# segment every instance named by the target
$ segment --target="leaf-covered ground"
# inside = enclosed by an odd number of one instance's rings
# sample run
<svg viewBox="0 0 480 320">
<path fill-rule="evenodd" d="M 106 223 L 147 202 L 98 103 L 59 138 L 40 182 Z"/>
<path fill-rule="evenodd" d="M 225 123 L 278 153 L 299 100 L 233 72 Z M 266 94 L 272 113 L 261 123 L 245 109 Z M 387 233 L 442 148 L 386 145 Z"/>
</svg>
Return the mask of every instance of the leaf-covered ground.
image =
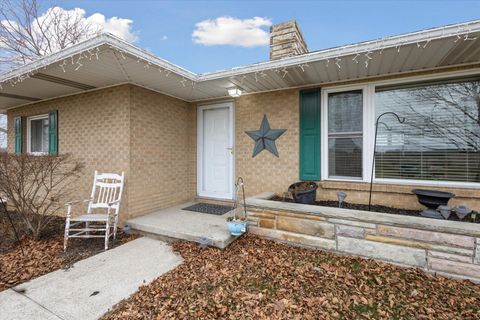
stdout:
<svg viewBox="0 0 480 320">
<path fill-rule="evenodd" d="M 149 285 L 143 287 L 135 294 L 115 307 L 104 319 L 319 319 L 480 319 L 480 287 L 468 281 L 459 281 L 431 275 L 415 269 L 408 269 L 364 259 L 340 256 L 320 251 L 295 247 L 247 235 L 238 240 L 225 250 L 202 248 L 197 244 L 185 242 L 174 242 L 173 247 L 184 257 L 184 263 L 175 269 L 157 279 Z"/>
<path fill-rule="evenodd" d="M 104 245 L 104 240 L 99 238 L 93 239 L 72 239 L 69 243 L 69 249 L 65 254 L 63 251 L 63 240 L 64 218 L 59 217 L 54 219 L 45 232 L 45 234 L 41 239 L 36 241 L 28 237 L 26 229 L 19 218 L 13 213 L 10 213 L 14 224 L 22 240 L 23 253 L 15 237 L 9 221 L 4 213 L 0 211 L 0 291 L 4 290 L 55 270 L 62 268 L 67 268 L 76 262 L 103 251 Z M 112 243 L 112 247 L 119 245 L 135 238 L 134 236 L 129 236 L 119 231 L 118 237 L 118 241 Z"/>
</svg>

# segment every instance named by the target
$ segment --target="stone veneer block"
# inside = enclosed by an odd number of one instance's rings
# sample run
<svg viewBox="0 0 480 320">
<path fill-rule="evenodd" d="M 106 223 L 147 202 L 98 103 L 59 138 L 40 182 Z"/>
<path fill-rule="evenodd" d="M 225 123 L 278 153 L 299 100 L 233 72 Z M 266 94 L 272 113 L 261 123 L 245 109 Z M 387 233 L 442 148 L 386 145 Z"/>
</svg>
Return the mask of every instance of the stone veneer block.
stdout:
<svg viewBox="0 0 480 320">
<path fill-rule="evenodd" d="M 365 234 L 365 229 L 359 227 L 349 226 L 337 225 L 336 228 L 336 235 L 339 236 L 343 236 L 357 238 L 364 238 Z"/>
<path fill-rule="evenodd" d="M 388 237 L 372 235 L 367 235 L 365 238 L 368 240 L 385 243 L 388 243 L 402 246 L 433 250 L 462 255 L 469 256 L 473 256 L 473 250 L 471 249 L 460 248 L 451 246 L 443 246 L 425 242 L 421 242 L 413 240 L 400 239 Z"/>
<path fill-rule="evenodd" d="M 480 264 L 480 238 L 476 238 L 476 247 L 474 259 L 474 263 L 476 264 Z"/>
<path fill-rule="evenodd" d="M 428 251 L 428 257 L 430 258 L 434 258 L 443 259 L 461 262 L 468 263 L 472 263 L 472 257 L 459 255 L 435 251 Z"/>
<path fill-rule="evenodd" d="M 443 245 L 450 245 L 467 248 L 474 248 L 475 242 L 475 238 L 467 236 L 449 234 L 437 232 L 414 229 L 386 226 L 382 225 L 378 225 L 377 231 L 379 235 L 383 235 L 396 237 L 423 241 L 437 243 Z"/>
<path fill-rule="evenodd" d="M 424 267 L 426 263 L 426 254 L 425 250 L 378 242 L 344 237 L 337 237 L 338 251 L 370 258 L 374 258 L 393 262 L 413 266 Z"/>
<path fill-rule="evenodd" d="M 266 213 L 258 211 L 252 212 L 250 208 L 248 212 L 247 210 L 247 216 L 262 218 L 273 219 L 275 218 L 275 215 L 270 213 Z"/>
<path fill-rule="evenodd" d="M 470 263 L 465 263 L 453 261 L 434 258 L 428 258 L 428 269 L 432 271 L 437 271 L 446 272 L 454 274 L 462 275 L 475 278 L 480 279 L 480 266 Z"/>
<path fill-rule="evenodd" d="M 295 212 L 283 211 L 269 211 L 265 210 L 265 213 L 270 214 L 277 216 L 279 215 L 282 216 L 299 219 L 308 220 L 325 221 L 328 220 L 324 217 L 318 215 L 312 214 L 307 214 Z"/>
<path fill-rule="evenodd" d="M 278 216 L 277 221 L 277 229 L 295 233 L 304 234 L 324 238 L 334 238 L 335 232 L 335 228 L 333 224 L 328 223 L 320 221 L 299 219 Z"/>
<path fill-rule="evenodd" d="M 290 242 L 296 244 L 313 247 L 329 250 L 336 250 L 336 244 L 335 240 L 320 238 L 312 236 L 283 231 L 256 227 L 251 227 L 247 230 L 251 233 L 261 236 L 282 241 Z"/>
<path fill-rule="evenodd" d="M 480 237 L 480 224 L 434 219 L 430 219 L 421 217 L 400 215 L 365 211 L 340 208 L 329 207 L 282 202 L 267 200 L 271 193 L 264 193 L 257 196 L 245 199 L 248 206 L 259 207 L 269 211 L 280 211 L 300 214 L 305 215 L 317 216 L 325 218 L 329 221 L 336 218 L 336 221 L 355 221 L 372 224 L 376 224 L 400 227 L 431 231 L 464 236 L 472 236 L 478 238 Z M 339 223 L 343 225 L 348 223 Z"/>
<path fill-rule="evenodd" d="M 258 226 L 264 228 L 274 229 L 275 227 L 275 220 L 271 219 L 260 219 L 258 222 Z"/>
<path fill-rule="evenodd" d="M 337 224 L 347 225 L 365 228 L 375 229 L 376 228 L 376 224 L 370 223 L 361 222 L 348 220 L 338 219 L 331 218 L 327 220 L 329 222 Z"/>
</svg>

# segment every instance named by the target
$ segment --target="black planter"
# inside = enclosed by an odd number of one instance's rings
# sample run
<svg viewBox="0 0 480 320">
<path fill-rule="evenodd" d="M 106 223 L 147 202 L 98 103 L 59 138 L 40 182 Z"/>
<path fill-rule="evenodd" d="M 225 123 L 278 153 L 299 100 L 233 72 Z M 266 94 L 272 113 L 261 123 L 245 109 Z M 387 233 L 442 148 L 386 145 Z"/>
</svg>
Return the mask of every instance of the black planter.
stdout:
<svg viewBox="0 0 480 320">
<path fill-rule="evenodd" d="M 442 219 L 444 218 L 440 213 L 436 211 L 439 206 L 446 206 L 451 198 L 455 197 L 455 194 L 452 193 L 433 190 L 413 189 L 412 192 L 417 196 L 418 202 L 428 208 L 421 213 L 422 216 L 433 218 Z"/>
<path fill-rule="evenodd" d="M 292 194 L 293 198 L 296 203 L 309 204 L 315 204 L 316 196 L 316 192 L 318 185 L 314 182 L 298 182 L 289 186 L 288 191 Z"/>
</svg>

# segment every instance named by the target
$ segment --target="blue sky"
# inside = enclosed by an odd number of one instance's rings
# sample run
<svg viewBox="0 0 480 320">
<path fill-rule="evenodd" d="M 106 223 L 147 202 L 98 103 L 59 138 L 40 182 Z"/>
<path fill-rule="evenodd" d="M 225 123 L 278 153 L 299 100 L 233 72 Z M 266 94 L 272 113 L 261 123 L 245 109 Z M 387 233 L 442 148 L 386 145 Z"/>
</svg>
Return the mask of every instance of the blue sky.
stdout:
<svg viewBox="0 0 480 320">
<path fill-rule="evenodd" d="M 303 32 L 310 51 L 362 41 L 448 24 L 480 19 L 480 1 L 289 1 L 174 1 L 92 0 L 64 1 L 60 0 L 57 4 L 66 9 L 83 8 L 88 16 L 98 12 L 109 18 L 114 16 L 132 20 L 131 27 L 137 38 L 136 45 L 149 50 L 157 55 L 194 72 L 208 72 L 268 60 L 268 45 L 249 47 L 230 45 L 206 45 L 195 43 L 191 38 L 198 22 L 227 16 L 242 20 L 260 17 L 270 21 L 274 24 L 293 19 L 297 20 Z M 264 25 L 259 28 L 268 32 L 268 26 Z"/>
</svg>

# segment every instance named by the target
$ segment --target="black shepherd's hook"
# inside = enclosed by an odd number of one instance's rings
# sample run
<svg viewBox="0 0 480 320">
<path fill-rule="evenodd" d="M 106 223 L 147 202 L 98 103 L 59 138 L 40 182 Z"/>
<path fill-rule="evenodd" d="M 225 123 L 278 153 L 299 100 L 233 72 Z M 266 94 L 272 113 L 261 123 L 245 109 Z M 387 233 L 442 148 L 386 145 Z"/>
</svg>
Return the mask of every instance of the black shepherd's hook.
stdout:
<svg viewBox="0 0 480 320">
<path fill-rule="evenodd" d="M 246 219 L 247 214 L 246 209 L 246 203 L 245 196 L 244 185 L 244 181 L 242 177 L 238 177 L 237 181 L 237 185 L 239 183 L 242 189 L 243 202 L 244 212 L 244 216 Z"/>
<path fill-rule="evenodd" d="M 400 124 L 404 123 L 406 119 L 403 117 L 399 117 L 398 113 L 392 112 L 385 112 L 383 113 L 377 117 L 375 127 L 374 147 L 373 154 L 372 166 L 371 171 L 370 181 L 369 200 L 368 209 L 370 212 L 371 208 L 372 190 L 373 184 L 373 180 L 375 161 L 376 152 L 377 136 L 379 121 L 382 116 L 389 114 L 394 116 Z"/>
<path fill-rule="evenodd" d="M 243 203 L 244 211 L 244 217 L 246 218 L 247 213 L 246 210 L 246 204 L 244 186 L 244 181 L 242 177 L 238 177 L 236 182 L 235 185 L 235 200 L 232 208 L 235 209 L 237 206 L 237 202 L 239 202 L 238 197 L 239 186 L 242 190 Z M 236 212 L 235 214 L 235 220 L 236 218 Z"/>
<path fill-rule="evenodd" d="M 0 201 L 2 205 L 5 212 L 14 232 L 16 239 L 17 240 L 19 245 L 22 252 L 22 255 L 25 256 L 25 253 L 23 247 L 16 229 L 14 224 L 9 213 L 7 209 L 7 207 L 3 199 L 3 198 L 0 197 Z"/>
</svg>

